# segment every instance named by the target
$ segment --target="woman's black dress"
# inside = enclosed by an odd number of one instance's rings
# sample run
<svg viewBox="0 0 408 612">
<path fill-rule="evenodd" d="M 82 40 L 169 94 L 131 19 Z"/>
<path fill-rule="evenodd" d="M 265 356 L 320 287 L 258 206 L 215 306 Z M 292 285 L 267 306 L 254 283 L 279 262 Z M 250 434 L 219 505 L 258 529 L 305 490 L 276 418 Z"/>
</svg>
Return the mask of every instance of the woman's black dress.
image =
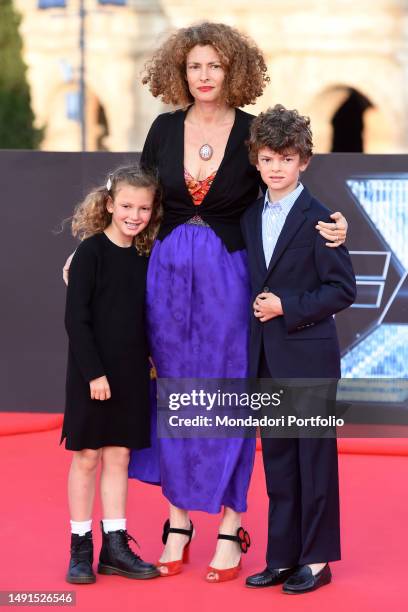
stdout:
<svg viewBox="0 0 408 612">
<path fill-rule="evenodd" d="M 110 445 L 142 449 L 150 446 L 149 364 L 147 342 L 145 332 L 145 291 L 148 259 L 138 254 L 135 247 L 123 248 L 113 244 L 105 234 L 101 233 L 84 240 L 77 249 L 71 264 L 66 306 L 65 323 L 69 339 L 69 347 L 66 389 L 66 406 L 61 441 L 66 437 L 66 448 L 72 450 L 95 449 Z M 104 375 L 108 378 L 111 391 L 111 399 L 103 401 L 91 400 L 89 381 Z"/>
</svg>

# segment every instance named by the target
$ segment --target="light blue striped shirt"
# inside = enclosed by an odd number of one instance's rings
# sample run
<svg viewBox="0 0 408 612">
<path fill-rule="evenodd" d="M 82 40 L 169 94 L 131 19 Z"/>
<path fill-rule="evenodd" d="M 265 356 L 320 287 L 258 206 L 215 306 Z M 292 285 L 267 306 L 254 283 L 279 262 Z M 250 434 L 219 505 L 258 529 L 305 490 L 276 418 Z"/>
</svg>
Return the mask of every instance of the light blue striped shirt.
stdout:
<svg viewBox="0 0 408 612">
<path fill-rule="evenodd" d="M 281 232 L 285 222 L 286 218 L 295 202 L 303 190 L 303 186 L 300 182 L 294 190 L 279 201 L 271 203 L 269 199 L 268 190 L 266 191 L 262 216 L 262 235 L 263 247 L 266 265 L 268 267 Z"/>
</svg>

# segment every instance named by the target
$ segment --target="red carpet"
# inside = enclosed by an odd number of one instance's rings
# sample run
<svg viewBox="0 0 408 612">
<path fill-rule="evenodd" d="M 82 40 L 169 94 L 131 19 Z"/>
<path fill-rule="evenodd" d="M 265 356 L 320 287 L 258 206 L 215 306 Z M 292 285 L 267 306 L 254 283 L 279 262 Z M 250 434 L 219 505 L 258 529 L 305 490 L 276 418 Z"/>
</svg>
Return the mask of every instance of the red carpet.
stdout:
<svg viewBox="0 0 408 612">
<path fill-rule="evenodd" d="M 12 412 L 0 412 L 0 436 L 14 435 L 27 433 L 47 431 L 60 428 L 63 420 L 63 415 L 58 413 L 34 413 Z"/>
<path fill-rule="evenodd" d="M 407 488 L 408 458 L 397 456 L 371 456 L 344 454 L 340 458 L 343 544 L 343 561 L 331 565 L 335 582 L 317 592 L 297 597 L 283 596 L 278 587 L 257 591 L 246 589 L 243 584 L 243 577 L 264 567 L 264 552 L 266 537 L 266 502 L 260 453 L 258 454 L 249 497 L 249 510 L 244 523 L 252 536 L 253 546 L 244 561 L 242 577 L 235 581 L 219 585 L 207 585 L 202 577 L 214 546 L 217 529 L 217 517 L 193 512 L 197 534 L 192 546 L 192 562 L 181 575 L 171 578 L 140 582 L 106 576 L 98 576 L 97 584 L 75 587 L 78 611 L 192 611 L 223 612 L 227 610 L 242 612 L 253 609 L 273 611 L 372 612 L 406 612 L 408 605 L 406 586 L 406 550 L 408 539 L 408 524 L 407 519 L 408 497 Z M 59 431 L 1 437 L 0 446 L 2 504 L 2 539 L 0 563 L 1 590 L 69 590 L 64 578 L 68 557 L 69 540 L 68 515 L 66 500 L 66 476 L 71 454 L 58 446 Z M 141 555 L 148 560 L 156 560 L 160 552 L 161 525 L 166 516 L 166 505 L 158 488 L 131 481 L 129 500 L 129 532 L 137 538 L 142 546 Z M 100 517 L 99 506 L 95 511 L 96 552 L 100 541 L 97 522 Z"/>
<path fill-rule="evenodd" d="M 340 453 L 344 454 L 383 455 L 408 456 L 408 437 L 404 438 L 397 437 L 393 438 L 344 438 L 338 440 L 338 448 Z"/>
<path fill-rule="evenodd" d="M 390 436 L 389 438 L 380 437 L 376 438 L 360 438 L 356 437 L 350 438 L 339 439 L 338 446 L 340 453 L 386 455 L 391 455 L 408 456 L 408 428 L 395 428 L 389 427 L 386 431 L 385 426 L 380 426 L 377 434 L 373 426 L 373 435 L 379 435 L 383 436 L 386 434 Z M 22 434 L 26 433 L 47 431 L 61 428 L 63 417 L 61 414 L 36 413 L 12 413 L 2 412 L 0 415 L 0 436 Z M 354 435 L 359 436 L 359 431 L 356 426 Z M 258 440 L 258 448 L 260 448 L 260 440 Z"/>
</svg>

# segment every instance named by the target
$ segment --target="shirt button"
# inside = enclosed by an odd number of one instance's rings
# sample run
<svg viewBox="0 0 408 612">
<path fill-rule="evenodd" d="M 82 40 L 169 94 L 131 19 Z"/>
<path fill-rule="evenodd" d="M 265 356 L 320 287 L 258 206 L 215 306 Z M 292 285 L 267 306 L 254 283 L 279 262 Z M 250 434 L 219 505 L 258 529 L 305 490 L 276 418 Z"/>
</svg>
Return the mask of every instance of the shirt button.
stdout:
<svg viewBox="0 0 408 612">
<path fill-rule="evenodd" d="M 268 286 L 264 286 L 266 287 L 263 287 L 263 292 L 266 293 L 270 291 L 269 287 Z"/>
</svg>

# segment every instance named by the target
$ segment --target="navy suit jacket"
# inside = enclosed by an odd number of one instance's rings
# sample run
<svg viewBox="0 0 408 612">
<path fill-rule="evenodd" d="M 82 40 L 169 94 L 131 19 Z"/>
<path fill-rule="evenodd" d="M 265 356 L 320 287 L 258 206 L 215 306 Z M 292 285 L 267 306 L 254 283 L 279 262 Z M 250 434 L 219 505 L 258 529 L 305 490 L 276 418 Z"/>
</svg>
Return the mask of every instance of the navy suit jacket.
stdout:
<svg viewBox="0 0 408 612">
<path fill-rule="evenodd" d="M 346 247 L 328 248 L 315 227 L 318 220 L 329 221 L 330 211 L 304 188 L 288 215 L 275 248 L 268 269 L 265 262 L 262 239 L 262 212 L 265 198 L 258 199 L 241 217 L 241 226 L 247 250 L 252 290 L 252 302 L 258 294 L 264 291 L 271 291 L 281 299 L 284 315 L 263 323 L 254 317 L 251 304 L 250 376 L 257 377 L 261 353 L 264 348 L 267 363 L 272 377 L 295 378 L 340 378 L 340 354 L 336 328 L 333 315 L 352 304 L 356 295 L 356 282 L 349 254 Z"/>
</svg>

